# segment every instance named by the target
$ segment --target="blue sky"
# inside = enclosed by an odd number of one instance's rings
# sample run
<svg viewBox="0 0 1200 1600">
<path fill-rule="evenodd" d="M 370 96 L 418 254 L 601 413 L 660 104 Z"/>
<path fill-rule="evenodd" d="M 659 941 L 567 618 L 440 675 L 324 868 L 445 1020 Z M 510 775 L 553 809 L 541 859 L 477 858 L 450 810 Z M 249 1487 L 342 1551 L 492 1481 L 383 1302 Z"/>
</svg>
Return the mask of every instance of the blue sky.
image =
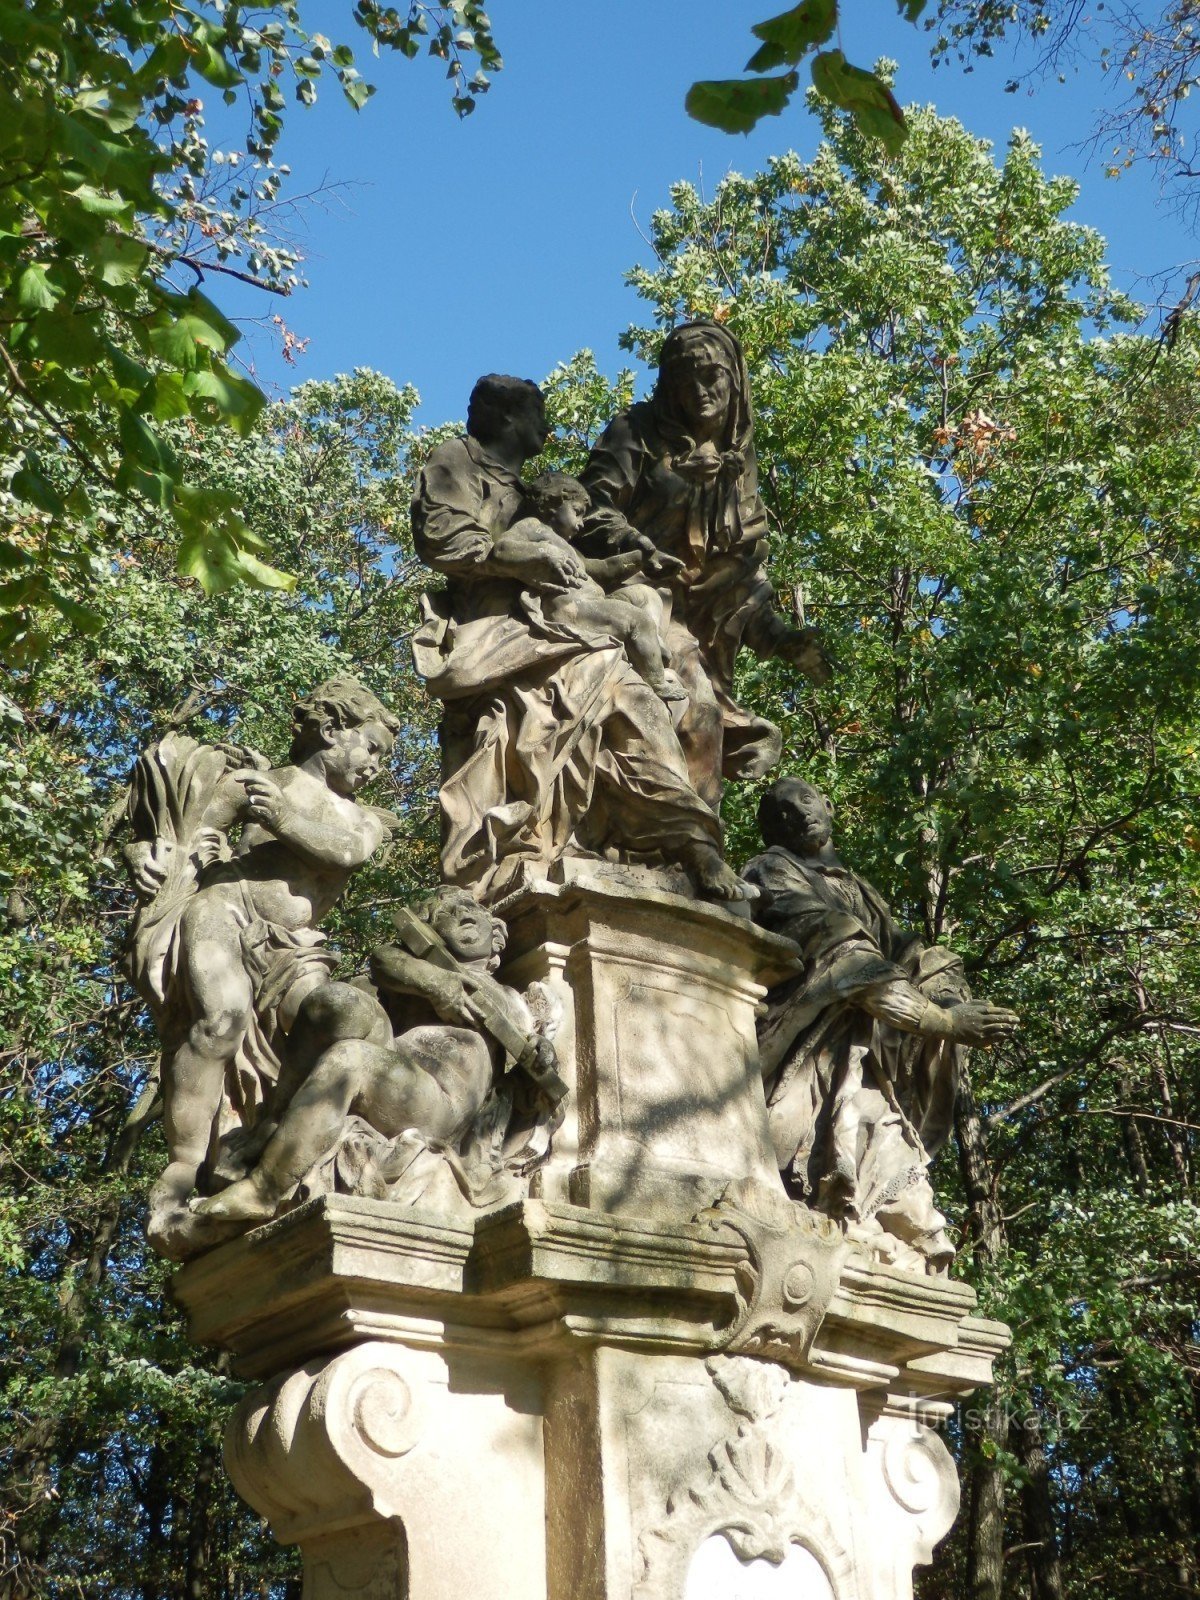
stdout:
<svg viewBox="0 0 1200 1600">
<path fill-rule="evenodd" d="M 801 103 L 745 137 L 729 137 L 694 123 L 682 110 L 685 90 L 697 77 L 734 75 L 751 53 L 750 25 L 783 6 L 722 0 L 495 1 L 490 11 L 506 64 L 473 115 L 461 123 L 451 110 L 443 66 L 430 59 L 371 58 L 345 4 L 316 0 L 303 10 L 309 28 L 354 45 L 364 74 L 379 90 L 360 114 L 345 105 L 331 80 L 311 111 L 294 105 L 280 158 L 291 164 L 293 192 L 329 184 L 347 186 L 308 209 L 300 237 L 310 286 L 282 302 L 215 289 L 224 308 L 247 316 L 280 312 L 308 349 L 293 367 L 282 362 L 276 341 L 248 329 L 244 353 L 269 391 L 367 365 L 420 389 L 424 422 L 462 417 L 471 383 L 483 371 L 500 370 L 538 378 L 585 345 L 609 374 L 627 363 L 616 341 L 640 305 L 622 274 L 651 255 L 635 224 L 666 203 L 669 184 L 684 178 L 711 190 L 728 170 L 754 171 L 771 155 L 790 148 L 811 156 L 818 134 Z M 1200 253 L 1196 241 L 1138 170 L 1116 182 L 1103 177 L 1103 160 L 1079 149 L 1106 94 L 1106 80 L 1086 66 L 1061 86 L 1054 78 L 1012 95 L 1003 92 L 1015 60 L 1005 49 L 970 73 L 930 66 L 924 34 L 900 20 L 886 0 L 844 0 L 843 45 L 849 59 L 867 65 L 883 53 L 899 61 L 897 92 L 902 101 L 929 101 L 1002 147 L 1014 125 L 1026 126 L 1041 144 L 1048 170 L 1076 175 L 1083 189 L 1072 215 L 1106 234 L 1116 281 L 1145 299 L 1159 291 L 1146 280 Z"/>
</svg>

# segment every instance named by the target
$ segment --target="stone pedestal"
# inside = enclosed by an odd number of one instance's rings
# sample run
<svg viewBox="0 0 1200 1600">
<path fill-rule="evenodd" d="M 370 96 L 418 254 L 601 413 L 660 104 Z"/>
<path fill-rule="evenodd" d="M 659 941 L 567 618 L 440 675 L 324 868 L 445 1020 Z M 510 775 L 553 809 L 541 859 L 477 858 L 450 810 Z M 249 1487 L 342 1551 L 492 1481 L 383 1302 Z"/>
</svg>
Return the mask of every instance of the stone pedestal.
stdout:
<svg viewBox="0 0 1200 1600">
<path fill-rule="evenodd" d="M 730 1180 L 751 1180 L 777 1190 L 778 1178 L 770 1152 L 755 1029 L 755 1010 L 769 988 L 796 970 L 794 947 L 732 911 L 647 885 L 646 876 L 590 863 L 566 863 L 568 882 L 533 884 L 503 907 L 510 937 L 502 979 L 519 988 L 538 978 L 562 997 L 567 1016 L 558 1042 L 562 1074 L 572 1090 L 567 1122 L 556 1138 L 552 1161 L 540 1177 L 541 1193 L 612 1212 L 691 1215 L 715 1199 Z"/>
<path fill-rule="evenodd" d="M 541 978 L 560 989 L 568 1012 L 559 1044 L 574 1106 L 531 1198 L 456 1226 L 380 1201 L 328 1196 L 186 1265 L 175 1281 L 195 1338 L 233 1351 L 237 1371 L 260 1382 L 230 1423 L 225 1458 L 238 1491 L 305 1555 L 305 1600 L 747 1600 L 911 1600 L 913 1571 L 950 1527 L 959 1501 L 954 1464 L 934 1429 L 955 1398 L 987 1383 L 1007 1330 L 975 1316 L 973 1291 L 949 1280 L 917 1277 L 869 1257 L 831 1225 L 786 1200 L 769 1157 L 753 1022 L 764 987 L 788 971 L 789 948 L 726 912 L 665 893 L 598 881 L 533 886 L 510 906 L 509 982 Z"/>
</svg>

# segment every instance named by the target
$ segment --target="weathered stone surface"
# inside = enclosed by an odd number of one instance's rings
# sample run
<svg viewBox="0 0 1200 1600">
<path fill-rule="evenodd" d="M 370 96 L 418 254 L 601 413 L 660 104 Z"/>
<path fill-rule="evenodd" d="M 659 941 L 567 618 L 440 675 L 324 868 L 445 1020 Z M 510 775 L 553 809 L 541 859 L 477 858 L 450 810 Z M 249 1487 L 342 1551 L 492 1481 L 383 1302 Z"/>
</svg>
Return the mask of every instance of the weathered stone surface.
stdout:
<svg viewBox="0 0 1200 1600">
<path fill-rule="evenodd" d="M 786 941 L 754 927 L 734 911 L 653 887 L 653 879 L 593 863 L 564 884 L 532 884 L 503 905 L 510 936 L 504 976 L 517 986 L 540 979 L 562 998 L 565 1016 L 556 1041 L 563 1075 L 571 1090 L 568 1112 L 541 1180 L 542 1194 L 584 1202 L 606 1211 L 687 1217 L 715 1201 L 730 1181 L 753 1181 L 774 1194 L 781 1190 L 768 1138 L 754 1014 L 769 985 L 795 970 L 795 954 Z"/>
<path fill-rule="evenodd" d="M 792 947 L 733 911 L 701 902 L 675 877 L 575 861 L 523 886 L 502 908 L 511 935 L 503 977 L 517 989 L 540 981 L 564 1012 L 556 1042 L 570 1110 L 531 1198 L 455 1220 L 378 1200 L 329 1194 L 186 1265 L 175 1281 L 195 1338 L 233 1351 L 238 1372 L 263 1382 L 231 1424 L 227 1460 L 238 1490 L 305 1554 L 306 1600 L 458 1600 L 463 1593 L 520 1600 L 775 1600 L 911 1600 L 911 1574 L 951 1524 L 959 1493 L 951 1460 L 933 1428 L 955 1398 L 986 1382 L 1007 1330 L 976 1317 L 970 1288 L 889 1265 L 836 1222 L 787 1198 L 772 1160 L 754 1019 L 764 992 L 794 969 Z"/>
<path fill-rule="evenodd" d="M 228 1133 L 253 1137 L 274 1098 L 291 1035 L 305 1000 L 327 983 L 336 962 L 317 927 L 338 900 L 351 876 L 382 844 L 396 818 L 354 800 L 390 752 L 399 721 L 353 678 L 335 678 L 321 685 L 294 706 L 294 739 L 287 763 L 275 768 L 259 752 L 229 745 L 206 745 L 175 731 L 145 750 L 134 767 L 127 806 L 133 838 L 123 852 L 139 901 L 129 937 L 128 968 L 162 1038 L 163 1122 L 170 1162 L 150 1193 L 148 1236 L 158 1253 L 180 1260 L 229 1235 L 226 1220 L 195 1216 L 187 1204 L 215 1143 Z"/>
<path fill-rule="evenodd" d="M 881 894 L 843 864 L 833 845 L 833 807 L 820 791 L 797 778 L 782 778 L 765 791 L 758 812 L 765 850 L 748 864 L 742 875 L 760 892 L 752 910 L 757 922 L 793 941 L 799 959 L 797 975 L 772 992 L 759 1032 L 773 1151 L 791 1195 L 841 1223 L 881 1253 L 918 1271 L 945 1272 L 955 1252 L 927 1175 L 930 1161 L 950 1134 L 962 1059 L 968 1046 L 989 1047 L 1011 1034 L 1019 1019 L 1009 1009 L 971 997 L 959 956 L 897 927 Z"/>
<path fill-rule="evenodd" d="M 972 1316 L 974 1294 L 966 1286 L 912 1276 L 861 1256 L 848 1259 L 806 1357 L 789 1366 L 728 1351 L 750 1255 L 743 1237 L 707 1224 L 650 1223 L 531 1200 L 463 1231 L 433 1230 L 385 1203 L 330 1196 L 185 1268 L 176 1281 L 196 1335 L 237 1349 L 241 1371 L 271 1378 L 245 1401 L 229 1432 L 228 1465 L 240 1492 L 270 1520 L 278 1537 L 303 1545 L 311 1596 L 443 1600 L 464 1592 L 522 1600 L 727 1600 L 729 1561 L 711 1541 L 724 1540 L 754 1594 L 774 1595 L 766 1569 L 796 1575 L 817 1596 L 823 1579 L 838 1600 L 896 1600 L 911 1595 L 911 1571 L 949 1526 L 958 1498 L 952 1462 L 928 1424 L 987 1375 L 1005 1332 Z M 435 1250 L 441 1263 L 432 1276 L 419 1265 Z"/>
</svg>

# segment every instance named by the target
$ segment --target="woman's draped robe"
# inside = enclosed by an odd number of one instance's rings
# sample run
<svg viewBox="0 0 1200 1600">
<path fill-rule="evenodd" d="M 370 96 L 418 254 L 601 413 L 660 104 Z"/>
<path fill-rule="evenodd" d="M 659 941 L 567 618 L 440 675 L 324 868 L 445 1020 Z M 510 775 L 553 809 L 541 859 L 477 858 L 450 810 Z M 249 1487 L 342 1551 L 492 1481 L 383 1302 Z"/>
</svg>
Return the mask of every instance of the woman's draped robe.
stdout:
<svg viewBox="0 0 1200 1600">
<path fill-rule="evenodd" d="M 629 664 L 618 641 L 591 629 L 548 622 L 535 595 L 488 570 L 486 557 L 519 514 L 524 492 L 520 479 L 470 436 L 442 444 L 425 464 L 413 505 L 414 540 L 421 559 L 449 580 L 444 593 L 427 599 L 425 621 L 414 637 L 414 660 L 431 694 L 443 699 L 442 748 L 443 876 L 491 898 L 517 884 L 524 864 L 546 865 L 566 853 L 597 853 L 616 847 L 626 858 L 679 861 L 694 844 L 720 845 L 720 822 L 689 782 L 686 761 L 665 705 Z"/>
<path fill-rule="evenodd" d="M 603 556 L 630 549 L 637 535 L 648 538 L 659 552 L 683 562 L 683 570 L 670 580 L 672 611 L 666 638 L 672 667 L 687 689 L 690 703 L 678 727 L 694 785 L 711 806 L 719 807 L 723 779 L 757 779 L 777 765 L 782 739 L 775 725 L 739 706 L 733 695 L 735 658 L 743 645 L 761 657 L 770 657 L 792 631 L 775 610 L 774 592 L 765 567 L 768 551 L 766 514 L 759 495 L 748 376 L 739 343 L 717 326 L 684 325 L 669 338 L 706 344 L 729 367 L 732 396 L 719 443 L 697 447 L 660 381 L 653 397 L 615 418 L 598 441 L 581 476 L 594 504 L 582 543 L 589 554 Z"/>
</svg>

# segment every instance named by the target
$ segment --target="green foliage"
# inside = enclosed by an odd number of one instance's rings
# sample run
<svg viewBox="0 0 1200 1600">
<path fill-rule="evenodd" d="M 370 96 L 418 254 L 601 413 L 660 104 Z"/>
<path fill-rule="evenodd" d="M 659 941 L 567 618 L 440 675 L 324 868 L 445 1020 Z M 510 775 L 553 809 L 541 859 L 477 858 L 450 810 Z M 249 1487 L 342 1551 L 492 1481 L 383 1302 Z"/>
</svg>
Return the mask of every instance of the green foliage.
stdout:
<svg viewBox="0 0 1200 1600">
<path fill-rule="evenodd" d="M 740 694 L 784 728 L 786 768 L 816 778 L 833 797 L 846 856 L 885 892 L 906 924 L 963 952 L 977 990 L 1022 1012 L 1023 1032 L 995 1056 L 974 1053 L 955 1144 L 934 1170 L 983 1309 L 1015 1329 L 997 1406 L 969 1406 L 950 1425 L 972 1506 L 985 1488 L 1007 1492 L 997 1595 L 1133 1600 L 1196 1588 L 1197 1246 L 1200 832 L 1194 820 L 1199 740 L 1200 328 L 1185 314 L 1170 349 L 1139 331 L 1138 310 L 1107 286 L 1100 238 L 1066 218 L 1075 186 L 1044 174 L 1036 147 L 1019 134 L 1000 158 L 956 124 L 918 111 L 896 157 L 826 106 L 826 142 L 811 163 L 784 155 L 757 176 L 728 178 L 709 203 L 684 184 L 652 222 L 659 265 L 632 275 L 649 311 L 627 344 L 647 358 L 681 316 L 713 315 L 744 340 L 755 386 L 759 450 L 778 587 L 824 630 L 840 663 L 831 686 L 813 692 L 779 663 L 742 662 Z M 407 535 L 407 483 L 449 426 L 410 434 L 414 394 L 363 371 L 329 384 L 307 384 L 241 435 L 169 416 L 161 435 L 199 489 L 241 509 L 267 560 L 296 574 L 295 593 L 232 587 L 209 600 L 177 576 L 167 514 L 104 500 L 109 551 L 92 597 L 101 633 L 55 624 L 54 648 L 22 669 L 0 711 L 0 963 L 2 1360 L 8 1568 L 29 1596 L 283 1596 L 289 1564 L 222 1484 L 214 1444 L 235 1386 L 188 1344 L 140 1234 L 141 1197 L 162 1160 L 149 1023 L 119 976 L 120 927 L 131 903 L 115 863 L 122 787 L 135 751 L 171 726 L 284 754 L 290 700 L 326 673 L 351 668 L 367 678 L 403 719 L 395 769 L 378 796 L 405 820 L 388 858 L 359 877 L 332 930 L 350 971 L 386 925 L 386 912 L 436 877 L 435 720 L 406 659 L 422 578 Z M 577 469 L 607 418 L 633 394 L 630 373 L 609 384 L 586 351 L 550 374 L 548 465 Z M 992 1536 L 968 1511 L 918 1588 L 925 1600 L 958 1600 Z M 757 848 L 751 789 L 727 794 L 726 837 L 736 860 Z"/>
<path fill-rule="evenodd" d="M 897 154 L 908 132 L 904 114 L 891 91 L 891 65 L 881 62 L 871 72 L 849 64 L 840 48 L 818 49 L 833 37 L 839 25 L 838 0 L 804 0 L 787 11 L 752 27 L 751 32 L 762 43 L 746 64 L 746 71 L 767 75 L 783 65 L 794 69 L 809 55 L 813 88 L 829 104 L 849 112 L 862 132 L 880 141 L 889 154 Z M 791 70 L 775 76 L 721 80 L 704 80 L 693 84 L 685 99 L 685 108 L 694 119 L 730 133 L 748 133 L 766 115 L 780 115 L 799 86 L 799 72 Z M 915 24 L 925 8 L 926 0 L 900 0 L 901 14 Z"/>
<path fill-rule="evenodd" d="M 131 902 L 117 855 L 125 780 L 138 749 L 175 726 L 207 739 L 235 738 L 280 760 L 287 752 L 291 703 L 324 676 L 351 669 L 370 682 L 404 720 L 394 768 L 372 797 L 403 818 L 391 858 L 360 876 L 333 932 L 350 970 L 385 927 L 388 906 L 411 898 L 436 872 L 434 716 L 407 658 L 421 578 L 408 539 L 405 465 L 416 393 L 365 370 L 333 382 L 305 384 L 246 435 L 171 424 L 166 435 L 198 488 L 238 506 L 267 556 L 296 574 L 294 593 L 235 587 L 209 598 L 178 579 L 164 517 L 139 523 L 91 596 L 103 628 L 89 636 L 60 623 L 51 648 L 15 678 L 0 763 L 0 1151 L 6 1175 L 0 1210 L 0 1386 L 5 1489 L 0 1506 L 0 1588 L 7 1594 L 176 1597 L 282 1596 L 291 1561 L 233 1495 L 218 1466 L 221 1421 L 241 1389 L 190 1343 L 170 1302 L 166 1271 L 141 1238 L 143 1194 L 164 1158 L 157 1093 L 157 1046 L 147 1017 L 121 977 L 120 951 Z"/>
<path fill-rule="evenodd" d="M 956 61 L 968 72 L 1011 40 L 1036 40 L 1033 65 L 1004 85 L 1012 93 L 1028 81 L 1038 85 L 1052 72 L 1061 84 L 1084 61 L 1108 81 L 1108 104 L 1097 110 L 1093 126 L 1084 134 L 1106 153 L 1105 175 L 1116 178 L 1140 162 L 1149 161 L 1186 214 L 1195 220 L 1194 166 L 1186 156 L 1195 139 L 1193 90 L 1200 84 L 1200 37 L 1190 5 L 1167 0 L 1157 7 L 1099 8 L 1084 17 L 1077 7 L 1053 5 L 1053 0 L 938 0 L 934 15 L 924 21 L 934 67 Z M 871 73 L 847 64 L 839 49 L 823 50 L 839 29 L 838 0 L 801 0 L 798 5 L 750 28 L 760 45 L 746 64 L 746 72 L 765 75 L 785 66 L 794 69 L 774 77 L 705 80 L 692 85 L 684 104 L 695 119 L 728 132 L 748 132 L 763 116 L 781 114 L 799 85 L 798 66 L 808 58 L 814 87 L 826 102 L 849 112 L 863 132 L 878 139 L 889 153 L 896 154 L 907 132 L 903 112 L 891 95 L 891 69 L 881 62 Z M 925 16 L 928 0 L 897 0 L 900 15 L 915 25 Z M 1195 304 L 1200 280 L 1189 278 L 1183 305 Z"/>
<path fill-rule="evenodd" d="M 1000 160 L 956 123 L 910 109 L 908 142 L 890 159 L 849 118 L 822 110 L 827 141 L 810 164 L 785 155 L 756 177 L 728 177 L 708 203 L 683 184 L 651 225 L 658 266 L 631 275 L 655 316 L 626 340 L 647 357 L 679 317 L 716 316 L 745 341 L 757 400 L 757 431 L 780 590 L 799 589 L 840 664 L 829 689 L 808 691 L 776 664 L 743 663 L 742 693 L 785 728 L 784 764 L 828 788 L 848 858 L 885 891 L 905 923 L 962 951 L 977 992 L 1013 1006 L 1026 1020 L 1014 1043 L 970 1063 L 979 1127 L 960 1117 L 958 1155 L 935 1168 L 986 1311 L 1013 1324 L 1000 1431 L 970 1418 L 959 1441 L 968 1475 L 1001 1473 L 1011 1492 L 1003 1595 L 1163 1594 L 1194 1583 L 1198 1287 L 1195 1183 L 1200 972 L 1194 931 L 1200 887 L 1195 811 L 1200 740 L 1200 523 L 1189 509 L 1200 503 L 1200 325 L 1185 315 L 1172 349 L 1137 330 L 1138 310 L 1107 286 L 1100 238 L 1065 218 L 1075 185 L 1044 175 L 1036 146 L 1017 134 Z M 959 1597 L 985 1534 L 967 1516 L 921 1593 Z M 1033 1586 L 1053 1554 L 1022 1521 L 1038 1494 L 1063 1545 L 1062 1590 Z M 732 792 L 725 808 L 731 850 L 754 849 L 753 794 Z M 1039 1476 L 1017 1446 L 1025 1417 L 1036 1416 L 1050 1467 Z"/>
<path fill-rule="evenodd" d="M 294 0 L 248 14 L 231 2 L 193 9 L 170 0 L 102 0 L 83 9 L 60 0 L 0 2 L 0 412 L 14 446 L 0 475 L 0 652 L 19 661 L 43 648 L 55 614 L 77 626 L 97 626 L 92 596 L 109 555 L 106 519 L 115 505 L 151 506 L 173 520 L 181 570 L 212 594 L 236 581 L 291 590 L 296 580 L 271 565 L 238 508 L 191 484 L 165 425 L 178 418 L 252 431 L 264 396 L 233 364 L 238 332 L 199 287 L 210 273 L 230 272 L 283 294 L 295 283 L 296 256 L 272 245 L 262 220 L 276 202 L 284 170 L 273 167 L 289 80 L 300 103 L 312 104 L 319 79 L 332 72 L 350 103 L 361 108 L 370 93 L 348 47 L 306 30 Z M 501 65 L 486 15 L 477 3 L 411 6 L 406 17 L 363 0 L 354 16 L 374 41 L 411 56 L 424 36 L 430 53 L 448 63 L 454 109 L 465 115 L 488 85 L 484 71 L 467 77 L 468 56 L 492 70 Z M 251 115 L 242 150 L 211 152 L 202 134 L 204 86 L 219 90 L 228 105 L 245 96 Z"/>
</svg>

